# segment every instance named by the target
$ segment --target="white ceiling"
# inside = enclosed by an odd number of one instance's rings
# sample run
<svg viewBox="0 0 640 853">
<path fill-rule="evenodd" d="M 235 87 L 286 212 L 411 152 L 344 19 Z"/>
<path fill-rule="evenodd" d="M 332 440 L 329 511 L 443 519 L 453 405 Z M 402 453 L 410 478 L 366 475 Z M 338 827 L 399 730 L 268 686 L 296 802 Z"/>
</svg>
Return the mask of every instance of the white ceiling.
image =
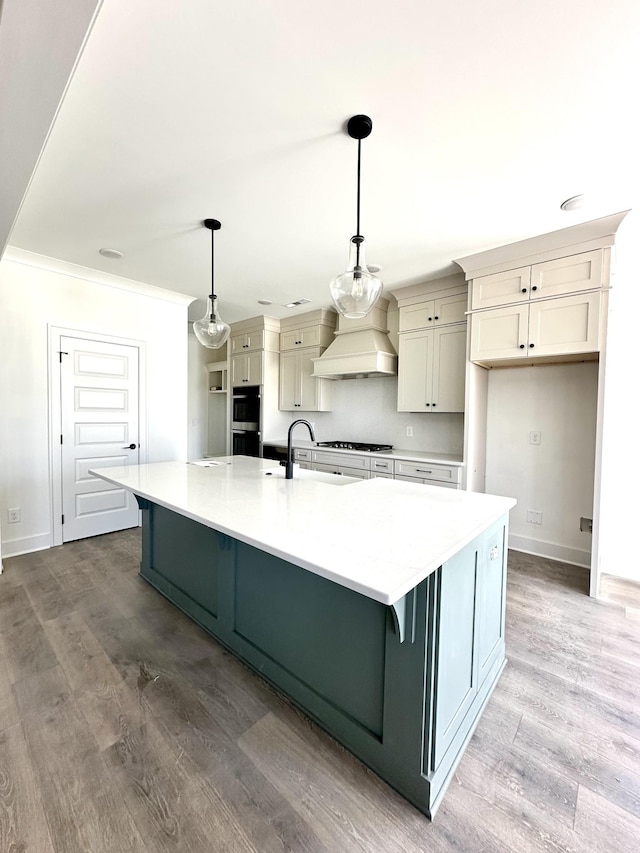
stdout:
<svg viewBox="0 0 640 853">
<path fill-rule="evenodd" d="M 223 318 L 231 322 L 265 312 L 279 318 L 296 313 L 282 304 L 305 296 L 313 302 L 297 311 L 329 305 L 328 281 L 345 267 L 350 236 L 355 232 L 356 143 L 343 132 L 344 121 L 357 112 L 371 115 L 374 133 L 362 144 L 362 231 L 367 240 L 367 261 L 381 265 L 385 290 L 458 271 L 452 259 L 635 206 L 639 197 L 637 93 L 640 76 L 640 3 L 636 0 L 452 0 L 448 2 L 360 0 L 179 0 L 109 0 L 102 5 L 10 237 L 10 245 L 205 299 L 210 286 L 210 234 L 200 223 L 206 216 L 221 219 L 222 229 L 216 236 L 216 289 Z M 589 204 L 573 214 L 559 210 L 561 200 L 583 192 Z M 123 251 L 122 260 L 108 260 L 97 253 L 102 246 Z M 192 320 L 203 313 L 203 302 L 194 303 Z M 271 299 L 274 304 L 265 310 L 256 300 Z"/>
</svg>

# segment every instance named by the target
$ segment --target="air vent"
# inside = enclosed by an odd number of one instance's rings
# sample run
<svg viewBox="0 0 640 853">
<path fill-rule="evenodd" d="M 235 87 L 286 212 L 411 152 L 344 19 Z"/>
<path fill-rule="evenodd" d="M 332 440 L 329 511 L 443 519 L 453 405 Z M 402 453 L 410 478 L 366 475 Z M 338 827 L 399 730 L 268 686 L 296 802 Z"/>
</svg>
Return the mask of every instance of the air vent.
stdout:
<svg viewBox="0 0 640 853">
<path fill-rule="evenodd" d="M 291 308 L 310 303 L 311 299 L 303 298 L 289 303 L 286 303 L 285 307 Z"/>
</svg>

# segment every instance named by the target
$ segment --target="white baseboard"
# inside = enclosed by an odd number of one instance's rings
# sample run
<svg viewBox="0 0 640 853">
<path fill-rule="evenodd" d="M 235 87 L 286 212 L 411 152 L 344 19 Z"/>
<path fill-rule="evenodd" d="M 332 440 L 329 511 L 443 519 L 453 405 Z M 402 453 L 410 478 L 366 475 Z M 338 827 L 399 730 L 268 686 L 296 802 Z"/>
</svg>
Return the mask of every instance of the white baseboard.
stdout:
<svg viewBox="0 0 640 853">
<path fill-rule="evenodd" d="M 3 540 L 2 545 L 2 558 L 5 560 L 12 557 L 47 549 L 52 547 L 52 537 L 50 533 L 13 540 Z"/>
<path fill-rule="evenodd" d="M 554 543 L 521 536 L 509 533 L 509 548 L 516 551 L 551 559 L 588 569 L 591 565 L 591 551 L 572 548 Z"/>
</svg>

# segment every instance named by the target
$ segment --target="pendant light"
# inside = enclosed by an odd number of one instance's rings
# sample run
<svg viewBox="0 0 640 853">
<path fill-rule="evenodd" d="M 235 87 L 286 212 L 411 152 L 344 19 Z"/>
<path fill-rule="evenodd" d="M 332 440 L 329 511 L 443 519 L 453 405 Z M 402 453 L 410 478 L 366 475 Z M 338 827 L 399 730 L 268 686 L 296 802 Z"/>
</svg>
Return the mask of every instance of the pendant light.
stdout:
<svg viewBox="0 0 640 853">
<path fill-rule="evenodd" d="M 350 137 L 358 140 L 357 179 L 357 202 L 356 235 L 351 238 L 348 263 L 346 271 L 337 276 L 330 284 L 330 292 L 333 303 L 339 313 L 348 319 L 358 319 L 366 316 L 377 301 L 382 291 L 382 281 L 369 272 L 365 260 L 364 238 L 360 233 L 360 182 L 361 160 L 361 141 L 370 135 L 372 128 L 372 120 L 366 115 L 356 115 L 348 120 L 347 131 Z"/>
<path fill-rule="evenodd" d="M 221 222 L 215 219 L 205 219 L 202 224 L 211 231 L 211 293 L 208 299 L 208 306 L 207 311 L 203 317 L 193 323 L 194 332 L 199 342 L 207 348 L 218 349 L 225 343 L 230 333 L 230 326 L 223 321 L 216 309 L 216 296 L 214 290 L 214 232 L 221 229 Z"/>
</svg>

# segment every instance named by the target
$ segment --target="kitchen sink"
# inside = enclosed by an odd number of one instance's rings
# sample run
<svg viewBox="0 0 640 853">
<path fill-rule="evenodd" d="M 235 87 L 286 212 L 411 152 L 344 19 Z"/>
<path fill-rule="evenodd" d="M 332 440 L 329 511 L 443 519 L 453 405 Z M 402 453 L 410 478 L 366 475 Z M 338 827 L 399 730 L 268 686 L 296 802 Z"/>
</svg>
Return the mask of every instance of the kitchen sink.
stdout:
<svg viewBox="0 0 640 853">
<path fill-rule="evenodd" d="M 301 469 L 296 466 L 294 469 L 293 480 L 311 480 L 316 482 L 339 486 L 351 484 L 359 481 L 358 478 L 354 478 L 346 476 L 307 469 Z M 285 479 L 286 472 L 284 467 L 279 467 L 264 472 L 264 476 L 280 479 Z"/>
</svg>

